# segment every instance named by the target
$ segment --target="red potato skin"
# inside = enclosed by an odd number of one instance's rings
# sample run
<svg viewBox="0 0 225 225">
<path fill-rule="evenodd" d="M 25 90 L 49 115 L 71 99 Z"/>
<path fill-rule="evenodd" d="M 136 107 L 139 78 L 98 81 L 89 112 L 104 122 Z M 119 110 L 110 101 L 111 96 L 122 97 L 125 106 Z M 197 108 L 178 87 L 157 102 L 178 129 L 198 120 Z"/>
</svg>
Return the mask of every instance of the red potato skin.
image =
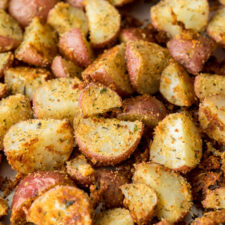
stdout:
<svg viewBox="0 0 225 225">
<path fill-rule="evenodd" d="M 59 2 L 59 0 L 11 0 L 9 4 L 9 13 L 24 27 L 28 25 L 35 16 L 39 17 L 43 20 L 46 21 L 48 13 L 54 6 L 55 4 Z"/>
<path fill-rule="evenodd" d="M 2 52 L 10 50 L 17 48 L 22 40 L 20 41 L 13 39 L 8 37 L 0 36 L 0 52 Z"/>
<path fill-rule="evenodd" d="M 56 56 L 53 60 L 52 62 L 51 69 L 53 73 L 55 76 L 56 77 L 58 78 L 67 77 L 69 78 L 69 74 L 67 74 L 64 68 L 63 61 L 62 62 L 62 57 L 60 56 Z"/>
<path fill-rule="evenodd" d="M 84 0 L 67 0 L 68 3 L 73 7 L 75 7 L 83 9 L 85 5 L 84 4 Z"/>
</svg>

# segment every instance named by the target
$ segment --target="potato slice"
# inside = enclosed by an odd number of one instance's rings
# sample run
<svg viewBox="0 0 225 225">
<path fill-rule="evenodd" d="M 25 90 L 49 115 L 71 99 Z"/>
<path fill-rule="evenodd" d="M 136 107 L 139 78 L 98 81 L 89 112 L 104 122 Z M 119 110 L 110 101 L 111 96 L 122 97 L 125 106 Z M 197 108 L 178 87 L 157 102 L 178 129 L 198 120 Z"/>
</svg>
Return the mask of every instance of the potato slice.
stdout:
<svg viewBox="0 0 225 225">
<path fill-rule="evenodd" d="M 90 65 L 83 71 L 82 76 L 84 80 L 91 78 L 93 80 L 101 83 L 111 87 L 117 91 L 120 95 L 129 95 L 133 93 L 133 90 L 130 83 L 129 78 L 129 77 L 126 71 L 125 50 L 125 46 L 126 45 L 122 44 L 114 47 L 109 50 L 108 50 L 101 55 Z"/>
<path fill-rule="evenodd" d="M 123 208 L 116 208 L 114 209 L 113 209 L 105 211 L 97 216 L 95 221 L 94 225 L 134 225 L 134 223 L 130 214 L 129 211 Z"/>
<path fill-rule="evenodd" d="M 4 149 L 3 148 L 3 139 L 9 128 L 13 125 L 20 121 L 26 120 L 32 118 L 32 111 L 30 103 L 28 98 L 23 95 L 19 94 L 15 95 L 12 95 L 0 101 L 0 150 Z"/>
<path fill-rule="evenodd" d="M 94 118 L 89 118 L 85 119 L 83 118 L 79 118 L 74 121 L 75 136 L 76 140 L 81 152 L 87 157 L 94 163 L 100 165 L 114 165 L 119 163 L 123 161 L 129 157 L 133 153 L 137 146 L 141 138 L 143 131 L 143 127 L 142 123 L 138 121 L 132 122 L 120 121 L 116 119 Z"/>
<path fill-rule="evenodd" d="M 84 117 L 87 117 L 95 115 L 104 113 L 110 111 L 114 108 L 123 106 L 122 105 L 122 100 L 118 94 L 109 88 L 100 84 L 95 83 L 91 83 L 83 89 L 80 96 L 79 101 L 79 106 Z"/>
<path fill-rule="evenodd" d="M 35 17 L 30 24 L 26 28 L 23 41 L 17 49 L 15 53 L 16 58 L 29 64 L 37 66 L 42 66 L 44 67 L 50 65 L 57 52 L 57 37 L 56 33 L 49 25 L 41 23 L 40 19 L 36 17 Z"/>
<path fill-rule="evenodd" d="M 61 35 L 66 32 L 74 28 L 80 28 L 85 35 L 86 36 L 88 32 L 88 22 L 87 18 L 85 14 L 82 9 L 71 7 L 68 3 L 60 2 L 52 9 L 51 9 L 48 15 L 48 24 L 49 24 Z"/>
<path fill-rule="evenodd" d="M 0 78 L 4 76 L 4 71 L 9 67 L 10 67 L 13 62 L 14 58 L 14 56 L 11 52 L 7 52 L 5 53 L 0 53 Z"/>
<path fill-rule="evenodd" d="M 5 97 L 8 92 L 8 88 L 6 84 L 2 83 L 0 83 L 0 99 L 4 97 Z"/>
<path fill-rule="evenodd" d="M 37 68 L 21 67 L 13 67 L 15 68 L 10 68 L 6 69 L 5 74 L 5 82 L 10 90 L 11 90 L 13 94 L 17 94 L 18 93 L 26 95 L 31 100 L 35 91 L 43 84 L 49 79 L 51 78 L 51 74 L 48 70 L 44 69 Z"/>
<path fill-rule="evenodd" d="M 78 86 L 81 82 L 78 78 L 74 79 L 70 78 L 60 78 L 56 79 L 50 80 L 40 87 L 35 93 L 33 99 L 33 103 L 34 113 L 36 118 L 45 119 L 51 118 L 56 119 L 65 119 L 63 118 L 69 119 L 72 124 L 75 115 L 79 114 L 79 109 L 78 104 L 80 93 Z"/>
<path fill-rule="evenodd" d="M 150 222 L 154 214 L 154 211 L 157 204 L 157 196 L 154 190 L 149 187 L 148 185 L 144 184 L 126 184 L 121 186 L 121 189 L 125 197 L 124 201 L 124 205 L 128 208 L 134 221 L 138 224 L 146 224 Z"/>
<path fill-rule="evenodd" d="M 176 35 L 180 34 L 183 28 L 182 25 L 186 29 L 190 29 L 199 32 L 203 31 L 207 25 L 208 20 L 209 16 L 209 5 L 207 0 L 196 0 L 191 2 L 183 0 L 161 0 L 159 3 L 152 7 L 150 12 L 151 16 L 152 22 L 156 29 L 164 31 L 171 37 L 175 37 Z"/>
<path fill-rule="evenodd" d="M 223 95 L 215 95 L 217 96 L 206 97 L 199 107 L 199 121 L 202 128 L 207 135 L 211 138 L 217 141 L 222 144 L 225 144 L 225 96 Z"/>
<path fill-rule="evenodd" d="M 12 168 L 21 173 L 27 174 L 28 173 L 40 170 L 50 170 L 61 167 L 69 157 L 73 149 L 74 144 L 73 139 L 73 132 L 70 126 L 68 121 L 64 120 L 56 120 L 52 119 L 44 120 L 37 120 L 29 120 L 20 122 L 10 128 L 4 138 L 4 151 L 7 157 L 7 159 Z"/>
<path fill-rule="evenodd" d="M 90 39 L 93 46 L 93 47 L 100 48 L 104 47 L 112 43 L 115 39 L 119 33 L 121 21 L 121 18 L 119 12 L 109 3 L 105 0 L 87 0 L 85 4 L 86 11 L 88 19 L 89 25 L 90 35 Z"/>
<path fill-rule="evenodd" d="M 191 118 L 183 113 L 175 113 L 167 116 L 163 121 L 159 123 L 155 130 L 155 135 L 152 143 L 150 147 L 150 159 L 154 162 L 161 164 L 167 167 L 176 171 L 186 172 L 198 165 L 201 159 L 202 155 L 202 142 L 199 130 L 197 128 Z"/>
<path fill-rule="evenodd" d="M 50 225 L 69 224 L 79 224 L 92 225 L 92 219 L 91 217 L 92 209 L 88 195 L 83 191 L 75 187 L 71 186 L 64 186 L 60 185 L 51 189 L 35 200 L 28 211 L 27 216 L 27 221 L 34 223 L 38 225 L 45 225 L 52 224 Z"/>
<path fill-rule="evenodd" d="M 161 75 L 160 84 L 160 92 L 166 100 L 175 105 L 180 106 L 191 106 L 195 99 L 194 89 L 193 86 L 193 82 L 191 78 L 188 74 L 184 69 L 184 68 L 177 63 L 173 62 L 171 62 L 163 71 Z"/>
<path fill-rule="evenodd" d="M 159 89 L 160 77 L 161 73 L 168 63 L 169 56 L 167 50 L 158 45 L 154 43 L 138 40 L 140 41 L 132 41 L 127 44 L 126 51 L 126 58 L 129 75 L 131 83 L 134 88 L 138 93 L 143 94 L 152 94 L 156 93 Z"/>
<path fill-rule="evenodd" d="M 192 199 L 190 187 L 189 183 L 181 176 L 164 168 L 163 166 L 153 163 L 141 163 L 136 165 L 133 180 L 134 183 L 143 183 L 149 185 L 157 193 L 158 199 L 158 203 L 156 209 L 156 214 L 159 219 L 165 219 L 169 222 L 173 223 L 183 218 L 190 209 L 192 205 Z"/>
</svg>

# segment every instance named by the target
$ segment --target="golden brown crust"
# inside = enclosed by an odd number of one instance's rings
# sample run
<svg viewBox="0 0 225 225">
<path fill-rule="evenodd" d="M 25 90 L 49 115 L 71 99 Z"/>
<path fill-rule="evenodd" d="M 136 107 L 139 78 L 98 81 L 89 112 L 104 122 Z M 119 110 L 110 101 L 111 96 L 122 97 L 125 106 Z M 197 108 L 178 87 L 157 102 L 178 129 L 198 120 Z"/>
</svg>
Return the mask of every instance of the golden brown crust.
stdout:
<svg viewBox="0 0 225 225">
<path fill-rule="evenodd" d="M 14 58 L 14 56 L 12 52 L 7 52 L 5 53 L 0 53 L 0 78 L 4 76 L 4 73 L 6 69 L 10 67 L 13 62 Z"/>
<path fill-rule="evenodd" d="M 8 214 L 9 207 L 8 204 L 6 200 L 0 196 L 0 217 L 4 216 Z"/>
</svg>

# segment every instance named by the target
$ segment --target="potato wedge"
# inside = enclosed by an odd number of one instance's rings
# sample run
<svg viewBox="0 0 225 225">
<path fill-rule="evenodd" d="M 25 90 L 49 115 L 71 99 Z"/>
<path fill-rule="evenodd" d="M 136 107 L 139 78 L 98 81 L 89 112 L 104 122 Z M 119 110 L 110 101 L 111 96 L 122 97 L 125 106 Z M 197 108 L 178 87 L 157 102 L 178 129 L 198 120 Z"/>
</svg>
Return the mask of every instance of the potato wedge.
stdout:
<svg viewBox="0 0 225 225">
<path fill-rule="evenodd" d="M 57 31 L 59 35 L 61 35 L 66 32 L 67 32 L 72 29 L 76 28 L 80 28 L 84 34 L 86 36 L 88 32 L 88 22 L 87 18 L 85 14 L 82 9 L 71 7 L 68 3 L 60 2 L 49 12 L 48 19 L 48 24 L 49 24 Z"/>
<path fill-rule="evenodd" d="M 84 80 L 89 80 L 89 77 L 90 78 L 95 81 L 99 82 L 116 90 L 119 94 L 124 96 L 132 94 L 133 92 L 129 79 L 129 77 L 126 71 L 125 50 L 125 46 L 126 45 L 122 44 L 114 47 L 109 50 L 108 50 L 101 55 L 90 65 L 83 71 L 82 76 Z"/>
<path fill-rule="evenodd" d="M 14 58 L 14 56 L 11 52 L 7 52 L 5 53 L 0 53 L 0 78 L 4 76 L 4 73 L 7 68 L 10 67 L 13 62 Z"/>
<path fill-rule="evenodd" d="M 195 125 L 191 118 L 183 113 L 175 113 L 169 115 L 163 120 L 159 123 L 155 130 L 154 140 L 150 146 L 150 160 L 156 163 L 158 163 L 176 171 L 184 172 L 185 173 L 198 165 L 201 159 L 202 155 L 202 141 L 199 130 Z"/>
<path fill-rule="evenodd" d="M 176 35 L 180 34 L 183 28 L 188 29 L 194 30 L 196 32 L 200 32 L 204 30 L 207 25 L 208 20 L 209 16 L 209 5 L 207 0 L 197 0 L 189 2 L 182 0 L 161 0 L 160 2 L 151 8 L 150 14 L 152 22 L 156 29 L 164 31 L 171 37 L 175 37 Z"/>
<path fill-rule="evenodd" d="M 114 209 L 113 209 L 105 211 L 97 216 L 95 221 L 94 225 L 134 225 L 134 223 L 130 214 L 129 211 L 123 208 L 116 208 Z"/>
<path fill-rule="evenodd" d="M 102 165 L 114 165 L 119 163 L 130 157 L 129 156 L 133 153 L 137 146 L 141 138 L 143 131 L 143 127 L 142 123 L 138 121 L 132 122 L 120 121 L 116 119 L 92 118 L 86 118 L 88 119 L 80 118 L 76 119 L 78 120 L 74 120 L 75 138 L 81 152 L 87 157 L 95 164 Z"/>
<path fill-rule="evenodd" d="M 5 9 L 3 10 L 7 9 L 9 2 L 9 0 L 1 0 L 0 3 L 0 9 Z"/>
<path fill-rule="evenodd" d="M 175 105 L 180 106 L 191 106 L 195 99 L 195 95 L 194 91 L 193 82 L 191 78 L 181 65 L 175 62 L 171 62 L 163 71 L 161 75 L 160 84 L 160 92 L 167 101 Z"/>
<path fill-rule="evenodd" d="M 217 96 L 206 97 L 199 107 L 199 121 L 202 128 L 205 133 L 211 138 L 217 141 L 222 144 L 225 144 L 225 96 L 223 95 L 215 95 Z"/>
<path fill-rule="evenodd" d="M 50 170 L 61 167 L 69 157 L 73 149 L 74 142 L 73 139 L 73 132 L 68 121 L 66 120 L 56 120 L 52 119 L 44 120 L 29 120 L 20 122 L 15 125 L 11 127 L 4 137 L 4 151 L 7 157 L 7 159 L 12 168 L 17 171 L 24 174 L 40 170 Z"/>
<path fill-rule="evenodd" d="M 59 46 L 60 52 L 73 62 L 78 65 L 82 67 L 87 67 L 93 60 L 93 53 L 91 47 L 89 43 L 86 39 L 80 28 L 74 28 L 70 30 L 61 35 L 59 42 Z"/>
<path fill-rule="evenodd" d="M 29 64 L 36 66 L 42 66 L 44 67 L 50 65 L 57 52 L 57 37 L 56 33 L 49 25 L 41 23 L 40 19 L 36 17 L 35 17 L 30 24 L 26 28 L 23 41 L 17 49 L 15 53 L 16 58 Z"/>
<path fill-rule="evenodd" d="M 156 216 L 160 219 L 165 219 L 169 222 L 173 223 L 183 218 L 190 209 L 192 205 L 192 199 L 190 187 L 189 183 L 181 176 L 164 168 L 163 166 L 153 163 L 141 163 L 135 166 L 135 170 L 133 178 L 133 183 L 143 183 L 149 185 L 157 193 L 158 199 L 158 203 L 156 209 Z"/>
<path fill-rule="evenodd" d="M 92 220 L 91 216 L 92 212 L 92 209 L 88 195 L 83 191 L 77 188 L 72 186 L 68 186 L 58 185 L 45 193 L 34 201 L 29 209 L 26 217 L 28 222 L 34 223 L 38 225 L 45 225 L 52 224 L 50 225 L 69 224 L 79 224 L 92 225 Z"/>
<path fill-rule="evenodd" d="M 131 215 L 134 221 L 138 224 L 148 224 L 151 220 L 154 214 L 154 211 L 157 204 L 157 196 L 154 190 L 149 187 L 148 185 L 144 184 L 126 184 L 121 186 L 121 189 L 125 197 L 124 202 L 125 207 L 127 207 L 131 213 Z"/>
<path fill-rule="evenodd" d="M 33 99 L 33 104 L 34 114 L 36 118 L 45 119 L 51 118 L 56 119 L 69 119 L 72 124 L 75 115 L 79 114 L 79 110 L 78 103 L 81 91 L 79 90 L 78 86 L 81 82 L 78 78 L 74 79 L 70 78 L 60 78 L 56 79 L 50 80 L 40 87 L 35 93 Z"/>
<path fill-rule="evenodd" d="M 6 97 L 6 95 L 8 92 L 8 88 L 6 84 L 2 83 L 0 83 L 0 99 L 4 97 Z"/>
<path fill-rule="evenodd" d="M 152 97 L 149 95 L 142 95 L 144 96 L 139 96 L 132 98 L 125 99 L 123 102 L 123 111 L 118 113 L 117 118 L 121 120 L 125 120 L 132 121 L 139 120 L 143 122 L 146 125 L 151 128 L 155 127 L 158 123 L 160 121 L 167 115 L 167 111 L 165 107 L 162 102 L 161 102 L 154 97 Z"/>
<path fill-rule="evenodd" d="M 6 200 L 0 196 L 0 217 L 4 216 L 8 214 L 9 207 L 8 204 Z"/>
<path fill-rule="evenodd" d="M 115 40 L 119 33 L 121 22 L 121 18 L 119 13 L 110 3 L 105 0 L 87 0 L 85 4 L 85 7 L 88 19 L 89 24 L 90 36 L 90 40 L 93 46 L 94 47 L 98 48 L 102 48 L 107 46 L 111 44 Z"/>
<path fill-rule="evenodd" d="M 126 58 L 129 75 L 130 80 L 133 87 L 139 94 L 152 94 L 156 93 L 159 89 L 160 77 L 162 71 L 168 64 L 169 60 L 169 55 L 167 50 L 158 45 L 154 43 L 138 40 L 140 41 L 133 41 L 128 43 L 126 49 Z"/>
<path fill-rule="evenodd" d="M 219 0 L 220 3 L 224 5 L 225 5 L 225 0 Z"/>
<path fill-rule="evenodd" d="M 30 103 L 28 98 L 23 95 L 19 94 L 15 95 L 12 95 L 0 101 L 0 150 L 4 149 L 3 148 L 3 139 L 9 128 L 13 125 L 21 121 L 26 120 L 32 118 L 32 111 Z"/>
<path fill-rule="evenodd" d="M 123 106 L 122 105 L 122 100 L 120 96 L 114 91 L 107 87 L 100 84 L 95 83 L 91 83 L 83 89 L 80 96 L 79 101 L 79 106 L 84 117 L 87 117 L 95 115 L 104 113 L 110 111 L 114 108 Z"/>
<path fill-rule="evenodd" d="M 2 9 L 0 9 L 0 52 L 3 52 L 15 49 L 22 41 L 23 37 L 22 29 L 20 27 L 16 20 L 13 18 L 7 13 Z"/>
<path fill-rule="evenodd" d="M 80 79 L 81 77 L 82 68 L 70 61 L 65 59 L 64 58 L 60 56 L 56 56 L 53 60 L 51 65 L 51 69 L 56 78 L 72 78 L 76 77 Z"/>
<path fill-rule="evenodd" d="M 13 67 L 5 70 L 5 82 L 13 94 L 17 94 L 18 93 L 23 94 L 28 97 L 31 101 L 33 96 L 33 95 L 36 90 L 37 89 L 49 79 L 51 78 L 51 74 L 48 70 L 44 69 L 37 68 L 21 67 Z"/>
</svg>

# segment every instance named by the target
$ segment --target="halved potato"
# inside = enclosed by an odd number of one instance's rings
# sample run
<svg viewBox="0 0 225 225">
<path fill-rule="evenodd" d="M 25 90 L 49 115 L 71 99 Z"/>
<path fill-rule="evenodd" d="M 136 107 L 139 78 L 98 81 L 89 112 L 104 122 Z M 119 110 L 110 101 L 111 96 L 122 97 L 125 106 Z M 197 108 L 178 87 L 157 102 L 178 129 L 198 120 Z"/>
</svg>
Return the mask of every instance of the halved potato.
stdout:
<svg viewBox="0 0 225 225">
<path fill-rule="evenodd" d="M 56 119 L 62 119 L 66 118 L 70 120 L 71 124 L 75 115 L 79 114 L 79 110 L 78 103 L 81 91 L 79 90 L 78 86 L 81 82 L 78 78 L 74 79 L 70 78 L 61 78 L 57 79 L 50 80 L 41 86 L 35 93 L 33 97 L 33 105 L 34 113 L 36 118 L 45 119 L 51 118 Z"/>
<path fill-rule="evenodd" d="M 154 138 L 152 143 L 150 146 L 150 159 L 154 162 L 161 164 L 167 167 L 176 171 L 186 172 L 198 165 L 201 159 L 202 155 L 202 141 L 199 130 L 195 125 L 191 118 L 183 113 L 175 113 L 169 115 L 163 120 L 159 124 L 156 128 Z"/>
<path fill-rule="evenodd" d="M 4 137 L 4 151 L 7 157 L 7 159 L 12 168 L 21 173 L 25 174 L 36 171 L 41 170 L 50 170 L 61 167 L 69 157 L 73 149 L 74 144 L 73 137 L 73 132 L 68 121 L 66 120 L 56 120 L 52 119 L 44 120 L 37 120 L 29 120 L 20 122 L 15 125 L 11 127 Z"/>
<path fill-rule="evenodd" d="M 119 13 L 110 3 L 105 0 L 87 0 L 85 3 L 85 7 L 88 19 L 89 25 L 90 35 L 90 39 L 93 46 L 93 47 L 100 48 L 104 47 L 112 43 L 115 39 L 119 33 L 121 21 L 121 18 Z"/>
<path fill-rule="evenodd" d="M 129 211 L 123 208 L 117 208 L 109 210 L 103 212 L 96 217 L 94 225 L 134 225 L 134 223 L 130 214 Z"/>
<path fill-rule="evenodd" d="M 150 222 L 154 214 L 155 208 L 157 204 L 157 196 L 154 190 L 149 187 L 148 185 L 144 184 L 126 184 L 121 186 L 121 189 L 125 197 L 124 202 L 125 207 L 127 207 L 131 213 L 131 215 L 134 221 L 138 224 L 146 224 Z"/>
<path fill-rule="evenodd" d="M 158 199 L 158 203 L 156 209 L 156 216 L 160 219 L 165 219 L 169 222 L 173 223 L 180 220 L 187 214 L 190 209 L 192 205 L 192 199 L 190 186 L 188 182 L 181 176 L 164 168 L 163 166 L 153 163 L 141 163 L 135 166 L 135 170 L 133 178 L 133 183 L 143 183 L 149 185 L 157 193 Z"/>
<path fill-rule="evenodd" d="M 5 97 L 9 90 L 8 89 L 7 85 L 4 83 L 0 83 L 0 99 L 4 97 Z"/>
<path fill-rule="evenodd" d="M 5 70 L 5 82 L 13 94 L 17 94 L 18 93 L 23 94 L 28 97 L 31 100 L 35 91 L 43 84 L 49 79 L 51 78 L 51 74 L 48 70 L 44 69 L 37 68 L 21 67 L 12 67 Z"/>
<path fill-rule="evenodd" d="M 84 117 L 87 117 L 107 112 L 113 109 L 114 108 L 123 106 L 122 105 L 122 100 L 118 94 L 116 92 L 109 88 L 100 84 L 95 83 L 91 83 L 83 89 L 80 96 L 79 101 L 79 106 Z"/>
<path fill-rule="evenodd" d="M 9 207 L 8 204 L 6 200 L 0 196 L 0 217 L 4 216 L 8 214 Z"/>
<path fill-rule="evenodd" d="M 4 10 L 8 7 L 9 1 L 10 0 L 1 0 L 0 3 L 0 9 L 4 9 Z"/>
<path fill-rule="evenodd" d="M 48 25 L 47 24 L 43 24 L 38 17 L 35 17 L 30 24 L 26 28 L 23 41 L 17 49 L 15 53 L 16 58 L 29 64 L 37 66 L 42 66 L 44 67 L 50 65 L 57 52 L 57 35 L 55 31 Z"/>
<path fill-rule="evenodd" d="M 92 209 L 88 195 L 83 191 L 77 188 L 72 186 L 67 186 L 59 185 L 46 192 L 35 200 L 32 204 L 27 213 L 26 217 L 28 222 L 31 222 L 38 225 L 45 225 L 52 224 L 50 225 L 69 224 L 73 224 L 92 225 L 92 220 L 91 216 L 92 212 Z"/>
<path fill-rule="evenodd" d="M 2 9 L 0 9 L 0 52 L 2 52 L 15 49 L 21 42 L 23 38 L 23 35 L 22 30 L 16 20 L 14 19 L 7 13 Z"/>
<path fill-rule="evenodd" d="M 183 0 L 161 0 L 159 3 L 152 7 L 150 13 L 152 22 L 156 29 L 164 31 L 171 37 L 175 37 L 176 35 L 180 34 L 183 28 L 188 29 L 194 30 L 196 32 L 200 32 L 204 30 L 207 25 L 208 20 L 209 16 L 209 5 L 207 0 L 196 0 L 191 2 Z"/>
<path fill-rule="evenodd" d="M 225 144 L 225 96 L 223 95 L 218 95 L 214 96 L 206 97 L 199 107 L 199 121 L 202 128 L 205 133 L 211 138 L 217 141 L 222 144 Z"/>
<path fill-rule="evenodd" d="M 131 86 L 127 72 L 125 57 L 125 46 L 126 45 L 122 44 L 114 47 L 109 50 L 108 50 L 101 55 L 90 65 L 83 71 L 82 76 L 84 80 L 89 80 L 89 77 L 90 78 L 95 81 L 99 82 L 111 87 L 117 91 L 120 95 L 129 95 L 133 93 L 133 90 Z"/>
<path fill-rule="evenodd" d="M 7 53 L 0 53 L 0 78 L 4 76 L 4 71 L 9 67 L 10 67 L 13 62 L 14 58 L 14 57 L 13 53 L 9 52 L 5 52 Z"/>
<path fill-rule="evenodd" d="M 143 94 L 152 94 L 156 93 L 159 89 L 160 77 L 162 70 L 168 65 L 169 59 L 169 55 L 167 50 L 158 45 L 154 43 L 149 42 L 140 40 L 136 41 L 132 41 L 127 43 L 126 52 L 126 58 L 129 75 L 131 83 L 134 88 L 138 93 Z"/>
<path fill-rule="evenodd" d="M 19 94 L 15 95 L 12 95 L 0 101 L 0 150 L 4 149 L 3 148 L 3 139 L 9 128 L 13 125 L 21 121 L 26 120 L 32 118 L 32 111 L 29 99 L 23 95 Z"/>
<path fill-rule="evenodd" d="M 79 118 L 74 120 L 75 138 L 81 152 L 91 160 L 94 164 L 103 165 L 114 165 L 119 163 L 129 158 L 136 148 L 141 138 L 143 131 L 143 127 L 142 123 L 138 121 L 132 122 L 120 121 L 116 119 L 111 119 L 99 118 Z"/>
<path fill-rule="evenodd" d="M 186 71 L 185 72 L 184 68 L 177 63 L 175 62 L 171 62 L 163 71 L 161 75 L 160 84 L 160 92 L 166 100 L 175 105 L 180 106 L 191 106 L 195 99 L 194 89 L 193 85 L 193 81 Z"/>
<path fill-rule="evenodd" d="M 78 8 L 72 7 L 67 3 L 61 2 L 57 3 L 54 8 L 49 12 L 48 17 L 48 24 L 50 24 L 58 33 L 60 35 L 74 28 L 80 28 L 84 34 L 86 36 L 88 32 L 88 22 L 87 18 L 85 14 L 82 10 Z"/>
</svg>

